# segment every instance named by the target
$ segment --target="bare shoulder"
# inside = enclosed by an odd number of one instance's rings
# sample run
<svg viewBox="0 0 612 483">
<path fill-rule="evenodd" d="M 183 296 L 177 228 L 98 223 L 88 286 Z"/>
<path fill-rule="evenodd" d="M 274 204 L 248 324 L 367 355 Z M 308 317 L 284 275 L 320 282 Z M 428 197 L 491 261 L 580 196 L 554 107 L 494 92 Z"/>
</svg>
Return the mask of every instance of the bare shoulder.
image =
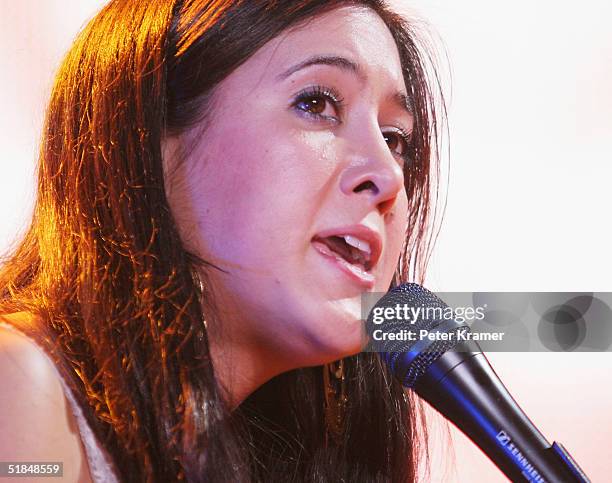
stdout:
<svg viewBox="0 0 612 483">
<path fill-rule="evenodd" d="M 12 327 L 22 327 L 26 324 L 33 323 L 32 316 L 24 313 L 0 315 L 0 422 L 0 452 L 4 461 L 52 461 L 63 462 L 63 468 L 65 481 L 90 481 L 87 461 L 82 447 L 79 430 L 64 392 L 60 378 L 50 358 L 29 338 L 18 331 L 3 325 L 8 324 Z"/>
</svg>

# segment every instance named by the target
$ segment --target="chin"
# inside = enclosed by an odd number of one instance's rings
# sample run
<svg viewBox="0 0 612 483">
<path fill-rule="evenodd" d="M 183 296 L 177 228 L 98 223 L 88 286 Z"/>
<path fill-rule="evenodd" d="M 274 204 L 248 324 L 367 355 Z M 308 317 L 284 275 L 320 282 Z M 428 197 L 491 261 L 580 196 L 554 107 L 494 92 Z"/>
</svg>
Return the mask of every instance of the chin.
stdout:
<svg viewBox="0 0 612 483">
<path fill-rule="evenodd" d="M 361 320 L 361 298 L 356 298 L 347 303 L 343 304 L 342 309 L 335 313 L 334 323 L 326 326 L 317 335 L 317 341 L 318 351 L 325 356 L 325 363 L 354 355 L 362 351 L 367 342 L 367 338 L 364 321 Z"/>
<path fill-rule="evenodd" d="M 358 330 L 355 334 L 351 334 L 344 337 L 325 338 L 319 338 L 312 344 L 310 353 L 308 356 L 309 361 L 307 365 L 311 366 L 320 365 L 347 357 L 360 353 L 365 345 L 365 336 L 362 330 Z"/>
</svg>

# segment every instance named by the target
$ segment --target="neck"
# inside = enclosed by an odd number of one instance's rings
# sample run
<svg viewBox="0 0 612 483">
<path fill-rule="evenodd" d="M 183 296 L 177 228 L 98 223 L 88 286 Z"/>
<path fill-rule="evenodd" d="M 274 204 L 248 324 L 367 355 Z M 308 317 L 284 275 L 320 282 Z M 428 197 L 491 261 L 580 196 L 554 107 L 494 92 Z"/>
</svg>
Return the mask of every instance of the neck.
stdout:
<svg viewBox="0 0 612 483">
<path fill-rule="evenodd" d="M 232 324 L 209 324 L 207 328 L 208 333 L 209 347 L 216 378 L 221 388 L 223 398 L 232 412 L 252 393 L 258 388 L 277 375 L 293 368 L 288 361 L 283 361 L 279 356 L 278 351 L 267 347 L 263 344 L 246 336 L 244 332 L 231 330 Z"/>
</svg>

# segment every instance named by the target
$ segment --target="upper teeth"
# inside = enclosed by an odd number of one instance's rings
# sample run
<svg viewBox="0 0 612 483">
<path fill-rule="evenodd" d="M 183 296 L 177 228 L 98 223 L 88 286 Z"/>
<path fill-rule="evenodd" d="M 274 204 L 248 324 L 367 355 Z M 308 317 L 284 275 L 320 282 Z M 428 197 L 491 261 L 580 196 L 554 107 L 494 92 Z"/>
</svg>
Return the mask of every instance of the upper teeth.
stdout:
<svg viewBox="0 0 612 483">
<path fill-rule="evenodd" d="M 370 246 L 367 242 L 350 235 L 344 235 L 343 238 L 345 239 L 346 243 L 368 254 L 369 255 L 371 254 L 371 250 Z"/>
</svg>

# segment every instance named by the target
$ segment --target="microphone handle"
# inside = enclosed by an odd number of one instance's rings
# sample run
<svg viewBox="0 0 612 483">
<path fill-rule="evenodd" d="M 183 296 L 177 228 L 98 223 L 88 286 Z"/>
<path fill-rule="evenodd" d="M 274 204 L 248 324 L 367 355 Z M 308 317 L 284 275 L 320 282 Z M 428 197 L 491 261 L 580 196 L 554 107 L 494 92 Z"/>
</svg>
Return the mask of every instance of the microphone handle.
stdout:
<svg viewBox="0 0 612 483">
<path fill-rule="evenodd" d="M 497 376 L 476 342 L 464 341 L 451 351 L 446 352 L 433 363 L 415 385 L 414 391 L 454 424 L 480 448 L 512 482 L 557 483 L 586 483 L 590 481 L 562 445 L 555 443 L 551 445 L 524 413 Z"/>
</svg>

